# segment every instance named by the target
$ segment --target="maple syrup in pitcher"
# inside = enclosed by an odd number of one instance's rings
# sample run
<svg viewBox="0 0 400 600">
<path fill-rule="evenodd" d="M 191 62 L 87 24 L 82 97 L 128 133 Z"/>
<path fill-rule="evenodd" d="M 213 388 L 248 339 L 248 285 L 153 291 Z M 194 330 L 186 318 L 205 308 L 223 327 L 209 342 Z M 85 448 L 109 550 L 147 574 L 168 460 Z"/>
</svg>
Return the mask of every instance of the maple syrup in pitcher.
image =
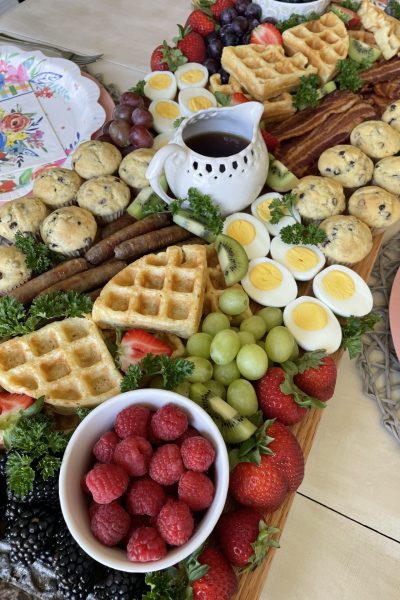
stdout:
<svg viewBox="0 0 400 600">
<path fill-rule="evenodd" d="M 206 133 L 198 134 L 185 139 L 185 144 L 193 151 L 204 156 L 217 158 L 218 157 L 225 157 L 234 155 L 240 152 L 249 145 L 250 141 L 241 136 L 227 132 L 208 132 Z"/>
</svg>

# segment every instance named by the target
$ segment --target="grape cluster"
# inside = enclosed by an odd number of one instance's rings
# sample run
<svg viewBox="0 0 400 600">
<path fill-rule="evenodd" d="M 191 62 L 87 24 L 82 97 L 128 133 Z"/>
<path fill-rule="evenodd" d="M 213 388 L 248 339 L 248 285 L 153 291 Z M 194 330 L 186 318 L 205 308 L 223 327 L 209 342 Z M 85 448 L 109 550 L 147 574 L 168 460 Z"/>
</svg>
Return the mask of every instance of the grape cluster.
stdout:
<svg viewBox="0 0 400 600">
<path fill-rule="evenodd" d="M 150 130 L 153 125 L 153 117 L 148 108 L 148 99 L 135 92 L 129 91 L 125 91 L 121 96 L 119 104 L 115 106 L 112 115 L 113 119 L 106 122 L 103 126 L 101 132 L 97 137 L 98 140 L 110 142 L 119 147 L 123 155 L 125 155 L 133 150 L 140 148 L 149 148 L 153 146 L 153 135 Z"/>
</svg>

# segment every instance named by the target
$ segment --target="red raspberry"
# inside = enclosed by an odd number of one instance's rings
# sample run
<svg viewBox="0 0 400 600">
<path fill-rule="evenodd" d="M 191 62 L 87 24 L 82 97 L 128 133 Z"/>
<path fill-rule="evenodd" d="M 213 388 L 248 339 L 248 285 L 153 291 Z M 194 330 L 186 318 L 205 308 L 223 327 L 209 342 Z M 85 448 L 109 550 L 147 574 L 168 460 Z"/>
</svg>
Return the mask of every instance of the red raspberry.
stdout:
<svg viewBox="0 0 400 600">
<path fill-rule="evenodd" d="M 127 512 L 116 502 L 112 502 L 112 503 L 99 506 L 91 520 L 90 527 L 95 537 L 106 546 L 114 546 L 120 542 L 129 530 L 130 522 L 130 518 Z"/>
<path fill-rule="evenodd" d="M 183 474 L 179 481 L 178 490 L 178 494 L 179 500 L 181 500 L 187 504 L 191 510 L 196 511 L 207 509 L 213 501 L 215 490 L 213 482 L 203 473 L 192 471 L 188 471 Z"/>
<path fill-rule="evenodd" d="M 80 482 L 81 487 L 82 491 L 86 494 L 90 494 L 90 491 L 86 483 L 86 475 L 83 475 Z"/>
<path fill-rule="evenodd" d="M 137 435 L 146 438 L 146 432 L 147 426 L 150 416 L 150 410 L 144 406 L 138 405 L 134 405 L 122 410 L 117 416 L 115 420 L 114 428 L 118 436 L 123 439 L 131 435 Z"/>
<path fill-rule="evenodd" d="M 151 429 L 154 436 L 162 440 L 169 441 L 175 440 L 185 432 L 188 426 L 188 422 L 187 415 L 178 407 L 172 404 L 168 404 L 157 410 L 151 419 Z"/>
<path fill-rule="evenodd" d="M 157 518 L 157 528 L 162 538 L 169 544 L 175 546 L 179 546 L 187 542 L 193 532 L 194 524 L 193 517 L 188 505 L 181 501 L 171 499 L 163 506 Z"/>
<path fill-rule="evenodd" d="M 166 544 L 155 528 L 151 527 L 139 527 L 132 535 L 127 546 L 127 556 L 129 561 L 136 562 L 146 562 L 158 560 L 164 557 L 167 553 Z"/>
<path fill-rule="evenodd" d="M 199 436 L 190 437 L 184 441 L 181 447 L 181 453 L 184 465 L 187 469 L 200 472 L 207 471 L 214 461 L 215 457 L 215 451 L 209 440 L 199 435 Z"/>
<path fill-rule="evenodd" d="M 145 438 L 138 436 L 129 436 L 118 443 L 115 449 L 114 454 L 113 461 L 124 468 L 130 476 L 141 476 L 147 473 L 150 461 L 153 453 L 151 445 Z"/>
<path fill-rule="evenodd" d="M 166 500 L 166 495 L 163 487 L 156 482 L 149 478 L 146 478 L 133 482 L 127 494 L 127 508 L 130 514 L 135 515 L 141 515 L 156 516 L 159 512 Z"/>
<path fill-rule="evenodd" d="M 162 442 L 162 440 L 154 435 L 151 425 L 152 416 L 154 415 L 156 411 L 151 411 L 150 416 L 150 418 L 147 424 L 147 434 L 146 436 L 147 438 L 153 446 L 156 445 L 160 445 Z"/>
<path fill-rule="evenodd" d="M 128 474 L 121 466 L 112 464 L 101 464 L 96 466 L 86 474 L 86 483 L 88 488 L 92 494 L 94 501 L 100 504 L 107 504 L 119 498 L 126 490 L 128 486 L 129 480 Z"/>
<path fill-rule="evenodd" d="M 129 529 L 127 533 L 121 541 L 122 545 L 126 548 L 128 544 L 129 540 L 134 532 L 140 527 L 147 527 L 152 525 L 151 522 L 150 517 L 143 515 L 131 515 L 130 519 L 131 519 L 130 525 Z"/>
<path fill-rule="evenodd" d="M 93 453 L 95 457 L 99 462 L 104 463 L 111 463 L 112 461 L 113 455 L 115 448 L 119 441 L 118 437 L 114 431 L 107 431 L 102 435 L 96 443 L 93 448 Z"/>
<path fill-rule="evenodd" d="M 185 470 L 183 464 L 179 447 L 174 444 L 166 444 L 156 449 L 156 450 L 151 460 L 149 471 L 150 477 L 159 484 L 168 486 L 177 482 Z"/>
<path fill-rule="evenodd" d="M 200 435 L 197 429 L 189 425 L 187 429 L 183 434 L 183 435 L 178 438 L 175 442 L 180 448 L 183 442 L 183 441 L 189 438 Z"/>
<path fill-rule="evenodd" d="M 90 519 L 92 519 L 96 513 L 99 507 L 104 506 L 102 505 L 97 503 L 93 501 L 92 501 L 89 506 L 89 515 Z"/>
</svg>

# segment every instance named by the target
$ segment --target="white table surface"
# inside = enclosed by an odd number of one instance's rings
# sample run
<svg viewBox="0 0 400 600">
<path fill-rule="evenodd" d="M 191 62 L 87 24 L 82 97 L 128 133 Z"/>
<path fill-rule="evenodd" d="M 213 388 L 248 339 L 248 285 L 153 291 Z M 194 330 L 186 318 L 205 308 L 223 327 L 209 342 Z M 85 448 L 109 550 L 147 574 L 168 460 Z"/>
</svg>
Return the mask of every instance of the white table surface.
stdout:
<svg viewBox="0 0 400 600">
<path fill-rule="evenodd" d="M 363 394 L 361 382 L 355 363 L 344 357 L 335 394 L 325 411 L 307 465 L 305 479 L 298 492 L 281 539 L 281 549 L 277 552 L 261 597 L 266 600 L 400 600 L 400 447 L 381 425 L 378 407 Z M 93 74 L 101 73 L 107 82 L 114 82 L 123 90 L 134 84 L 149 68 L 149 58 L 153 48 L 165 39 L 170 40 L 176 33 L 176 23 L 184 23 L 190 9 L 188 0 L 97 0 L 92 2 L 79 0 L 27 0 L 1 18 L 0 31 L 28 39 L 38 40 L 83 53 L 104 53 L 104 59 L 89 68 Z"/>
</svg>

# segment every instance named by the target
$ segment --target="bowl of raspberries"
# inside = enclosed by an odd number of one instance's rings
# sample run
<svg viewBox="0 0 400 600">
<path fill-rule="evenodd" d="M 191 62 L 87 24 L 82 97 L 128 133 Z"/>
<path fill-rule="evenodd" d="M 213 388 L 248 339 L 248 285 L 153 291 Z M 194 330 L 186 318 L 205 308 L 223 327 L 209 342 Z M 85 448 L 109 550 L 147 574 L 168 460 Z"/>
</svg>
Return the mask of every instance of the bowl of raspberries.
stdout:
<svg viewBox="0 0 400 600">
<path fill-rule="evenodd" d="M 181 395 L 164 390 L 142 389 L 121 394 L 105 402 L 89 413 L 74 432 L 64 453 L 59 482 L 61 508 L 67 525 L 74 538 L 87 554 L 108 567 L 128 572 L 148 572 L 167 568 L 183 560 L 199 547 L 213 531 L 225 504 L 229 482 L 229 465 L 226 447 L 218 428 L 208 414 L 199 406 Z"/>
</svg>

